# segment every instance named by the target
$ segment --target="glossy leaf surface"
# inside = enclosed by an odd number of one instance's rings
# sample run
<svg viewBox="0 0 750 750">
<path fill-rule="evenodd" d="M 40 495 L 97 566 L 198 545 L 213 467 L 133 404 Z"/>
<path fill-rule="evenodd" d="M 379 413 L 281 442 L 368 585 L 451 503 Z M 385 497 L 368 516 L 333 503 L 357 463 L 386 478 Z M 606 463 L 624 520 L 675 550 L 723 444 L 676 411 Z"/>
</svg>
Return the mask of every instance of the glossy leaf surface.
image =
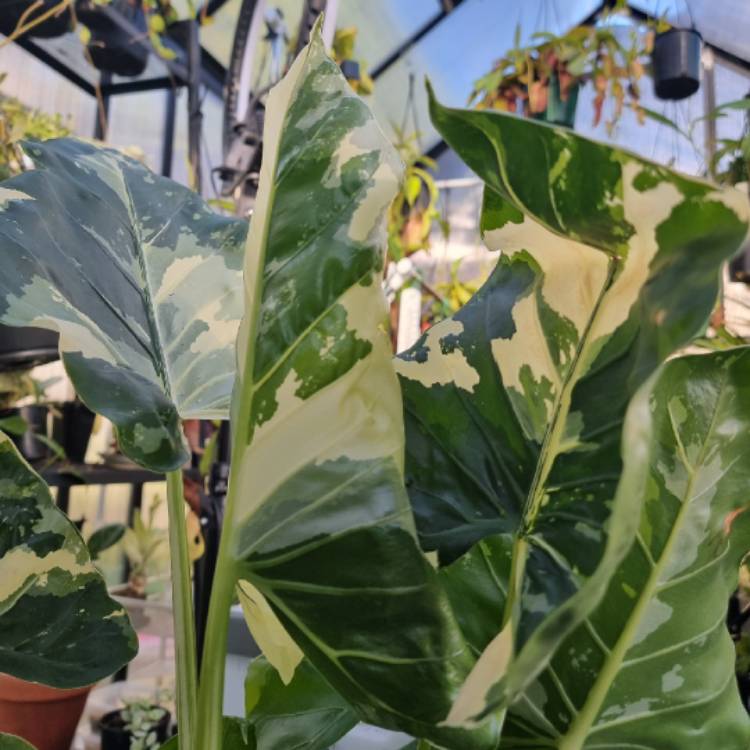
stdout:
<svg viewBox="0 0 750 750">
<path fill-rule="evenodd" d="M 137 640 L 126 613 L 119 604 L 108 596 L 104 580 L 91 561 L 86 545 L 75 527 L 55 505 L 45 483 L 20 456 L 10 439 L 0 433 L 0 671 L 22 679 L 61 688 L 82 687 L 110 675 L 136 656 Z"/>
<path fill-rule="evenodd" d="M 349 704 L 331 688 L 316 669 L 306 660 L 301 663 L 289 685 L 284 685 L 275 669 L 262 656 L 251 662 L 245 684 L 247 718 L 251 725 L 258 750 L 288 750 L 292 748 L 304 748 L 308 750 L 327 750 L 357 724 L 358 718 Z"/>
<path fill-rule="evenodd" d="M 443 564 L 457 558 L 479 540 L 495 536 L 509 566 L 501 582 L 511 597 L 498 622 L 504 633 L 484 654 L 450 719 L 461 722 L 511 701 L 546 662 L 572 627 L 594 606 L 634 536 L 641 495 L 620 482 L 622 421 L 630 398 L 659 363 L 703 329 L 716 299 L 720 265 L 739 249 L 747 232 L 747 196 L 682 176 L 627 153 L 548 126 L 500 114 L 445 109 L 432 100 L 432 119 L 446 140 L 486 183 L 483 223 L 486 244 L 503 252 L 491 277 L 474 298 L 452 318 L 433 327 L 399 362 L 407 423 L 407 481 L 424 549 L 438 549 Z M 622 445 L 625 459 L 632 446 Z"/>
<path fill-rule="evenodd" d="M 646 449 L 624 470 L 648 477 L 637 538 L 613 578 L 601 604 L 565 642 L 544 673 L 510 711 L 502 747 L 519 750 L 533 740 L 568 750 L 579 748 L 641 747 L 688 750 L 707 748 L 742 750 L 750 746 L 750 718 L 740 699 L 734 670 L 735 650 L 726 627 L 727 600 L 736 587 L 739 563 L 750 547 L 750 518 L 749 509 L 750 463 L 750 349 L 743 349 L 673 360 L 665 365 L 652 388 L 635 398 L 628 416 L 644 437 L 626 432 L 625 440 L 645 439 Z"/>
<path fill-rule="evenodd" d="M 330 684 L 345 697 L 365 720 L 423 736 L 437 733 L 465 749 L 496 747 L 497 727 L 492 723 L 473 734 L 437 728 L 473 662 L 433 570 L 419 548 L 410 507 L 403 483 L 403 418 L 399 387 L 391 359 L 386 305 L 381 288 L 386 210 L 395 193 L 401 171 L 397 157 L 362 100 L 354 96 L 317 36 L 272 94 L 267 111 L 261 184 L 246 255 L 247 314 L 240 335 L 240 377 L 234 407 L 234 459 L 241 490 L 227 517 L 236 576 L 251 583 L 270 605 L 289 635 Z"/>
<path fill-rule="evenodd" d="M 115 151 L 72 139 L 59 139 L 26 147 L 38 168 L 4 182 L 0 188 L 0 321 L 10 325 L 30 325 L 58 330 L 64 364 L 80 397 L 91 408 L 116 424 L 121 450 L 140 464 L 159 471 L 173 470 L 187 460 L 178 418 L 226 418 L 235 374 L 234 342 L 242 312 L 241 269 L 246 222 L 214 215 L 198 195 Z"/>
</svg>

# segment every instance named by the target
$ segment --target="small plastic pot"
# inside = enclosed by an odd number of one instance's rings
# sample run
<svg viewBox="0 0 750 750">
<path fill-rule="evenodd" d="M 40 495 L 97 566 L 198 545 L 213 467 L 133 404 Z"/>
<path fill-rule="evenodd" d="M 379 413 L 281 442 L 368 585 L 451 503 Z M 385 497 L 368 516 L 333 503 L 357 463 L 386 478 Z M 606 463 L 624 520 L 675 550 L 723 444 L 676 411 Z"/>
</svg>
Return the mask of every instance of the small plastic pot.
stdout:
<svg viewBox="0 0 750 750">
<path fill-rule="evenodd" d="M 91 37 L 87 45 L 87 51 L 94 66 L 99 70 L 126 77 L 135 77 L 143 73 L 147 66 L 149 53 L 148 48 L 141 43 L 147 36 L 147 22 L 140 0 L 113 0 L 108 6 L 99 6 L 91 0 L 82 0 L 77 7 L 78 18 L 91 31 Z M 137 36 L 131 35 L 112 19 L 108 11 L 118 13 L 135 28 Z"/>
<path fill-rule="evenodd" d="M 664 100 L 682 100 L 694 94 L 700 86 L 701 34 L 695 30 L 674 28 L 656 36 L 652 53 L 652 61 L 654 88 L 657 97 Z"/>
<path fill-rule="evenodd" d="M 122 716 L 122 708 L 103 715 L 99 722 L 99 727 L 101 735 L 101 750 L 129 750 L 132 737 L 131 733 L 125 729 L 125 722 Z M 164 715 L 152 729 L 155 733 L 159 746 L 169 738 L 169 729 L 171 718 L 169 711 L 165 711 Z"/>
<path fill-rule="evenodd" d="M 38 38 L 52 38 L 60 36 L 74 29 L 73 17 L 69 7 L 68 7 L 35 26 L 23 35 Z M 22 17 L 33 3 L 29 0 L 0 0 L 0 32 L 6 35 L 13 33 Z M 31 22 L 60 4 L 59 0 L 41 0 L 39 6 L 25 17 L 24 24 Z"/>
</svg>

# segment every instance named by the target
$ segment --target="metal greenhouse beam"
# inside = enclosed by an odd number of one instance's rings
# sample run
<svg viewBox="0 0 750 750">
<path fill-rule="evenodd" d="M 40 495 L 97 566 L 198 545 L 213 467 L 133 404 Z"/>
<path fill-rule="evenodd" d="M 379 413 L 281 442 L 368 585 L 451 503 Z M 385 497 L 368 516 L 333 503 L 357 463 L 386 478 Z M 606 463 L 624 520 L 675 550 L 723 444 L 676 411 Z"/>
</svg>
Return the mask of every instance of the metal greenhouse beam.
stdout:
<svg viewBox="0 0 750 750">
<path fill-rule="evenodd" d="M 407 52 L 424 38 L 428 34 L 433 30 L 455 10 L 465 0 L 442 0 L 441 4 L 442 10 L 426 23 L 411 36 L 408 38 L 383 60 L 370 71 L 371 78 L 375 80 L 394 64 Z"/>
</svg>

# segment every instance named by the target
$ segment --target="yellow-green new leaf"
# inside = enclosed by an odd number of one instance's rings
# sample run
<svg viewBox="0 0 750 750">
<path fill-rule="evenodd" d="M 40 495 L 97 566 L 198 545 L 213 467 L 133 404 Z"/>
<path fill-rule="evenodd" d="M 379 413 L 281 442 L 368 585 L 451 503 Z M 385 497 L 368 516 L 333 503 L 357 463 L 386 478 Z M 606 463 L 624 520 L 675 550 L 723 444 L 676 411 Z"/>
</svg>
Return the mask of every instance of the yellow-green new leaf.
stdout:
<svg viewBox="0 0 750 750">
<path fill-rule="evenodd" d="M 86 544 L 75 527 L 55 505 L 44 482 L 21 457 L 10 439 L 0 433 L 0 671 L 22 679 L 61 688 L 82 687 L 110 675 L 136 656 L 137 640 L 126 613 L 119 604 L 108 596 L 104 580 L 92 562 Z"/>
</svg>

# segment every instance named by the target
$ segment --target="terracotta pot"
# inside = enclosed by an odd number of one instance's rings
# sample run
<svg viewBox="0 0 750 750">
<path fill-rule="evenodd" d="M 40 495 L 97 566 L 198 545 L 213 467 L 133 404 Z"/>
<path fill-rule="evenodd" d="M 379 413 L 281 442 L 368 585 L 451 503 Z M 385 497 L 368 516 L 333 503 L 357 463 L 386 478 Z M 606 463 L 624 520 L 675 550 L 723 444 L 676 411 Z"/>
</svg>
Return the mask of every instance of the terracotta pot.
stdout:
<svg viewBox="0 0 750 750">
<path fill-rule="evenodd" d="M 0 674 L 0 731 L 16 735 L 28 741 L 38 750 L 69 750 L 79 721 L 84 709 L 91 686 L 70 690 L 60 690 L 34 683 L 23 681 L 5 674 Z"/>
</svg>

